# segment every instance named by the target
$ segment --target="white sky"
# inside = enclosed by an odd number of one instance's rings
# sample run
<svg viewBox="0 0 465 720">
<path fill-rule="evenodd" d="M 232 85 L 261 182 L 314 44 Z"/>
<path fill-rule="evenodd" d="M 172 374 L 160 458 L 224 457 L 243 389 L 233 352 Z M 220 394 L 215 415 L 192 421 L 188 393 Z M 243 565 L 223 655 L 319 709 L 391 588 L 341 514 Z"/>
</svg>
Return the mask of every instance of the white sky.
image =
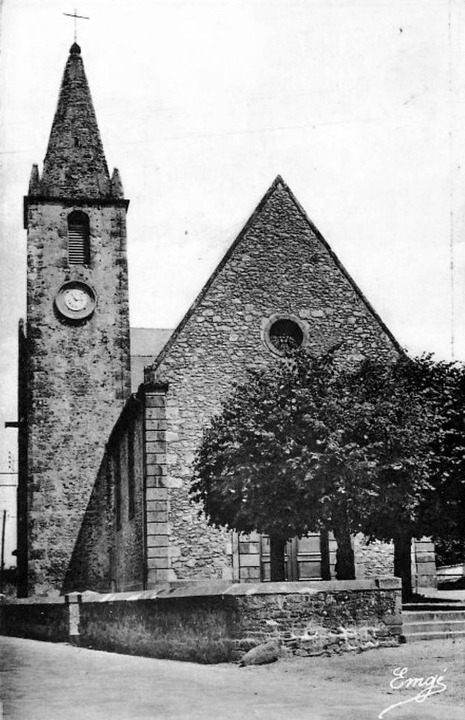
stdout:
<svg viewBox="0 0 465 720">
<path fill-rule="evenodd" d="M 465 0 L 107 0 L 80 1 L 77 11 L 91 19 L 79 21 L 78 36 L 110 170 L 119 167 L 130 206 L 128 215 L 131 325 L 174 328 L 277 174 L 281 174 L 332 247 L 402 345 L 414 353 L 433 351 L 441 358 L 451 358 L 451 236 L 454 242 L 455 282 L 455 357 L 465 360 L 465 327 L 463 322 L 465 250 L 464 234 L 465 56 L 459 43 L 465 36 Z M 43 162 L 63 71 L 73 36 L 73 21 L 62 14 L 74 11 L 74 3 L 61 0 L 2 0 L 0 91 L 1 100 L 0 301 L 1 318 L 0 389 L 0 471 L 6 471 L 8 451 L 16 452 L 16 431 L 3 429 L 4 421 L 16 419 L 17 320 L 25 313 L 26 232 L 22 229 L 22 198 L 27 190 L 31 164 Z M 13 493 L 0 489 L 0 510 Z"/>
</svg>

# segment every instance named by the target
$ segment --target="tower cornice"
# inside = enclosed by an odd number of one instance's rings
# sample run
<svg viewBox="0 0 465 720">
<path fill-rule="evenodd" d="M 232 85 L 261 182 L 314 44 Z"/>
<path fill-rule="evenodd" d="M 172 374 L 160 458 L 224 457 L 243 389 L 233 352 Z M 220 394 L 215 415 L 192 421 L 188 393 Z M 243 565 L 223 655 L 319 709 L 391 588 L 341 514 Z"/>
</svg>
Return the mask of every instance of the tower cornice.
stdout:
<svg viewBox="0 0 465 720">
<path fill-rule="evenodd" d="M 78 196 L 74 198 L 52 197 L 45 195 L 32 195 L 30 194 L 23 197 L 23 216 L 24 228 L 27 229 L 27 213 L 30 205 L 41 204 L 60 205 L 66 207 L 118 207 L 123 208 L 127 211 L 130 203 L 129 199 L 108 197 L 104 198 L 96 198 L 92 197 Z"/>
</svg>

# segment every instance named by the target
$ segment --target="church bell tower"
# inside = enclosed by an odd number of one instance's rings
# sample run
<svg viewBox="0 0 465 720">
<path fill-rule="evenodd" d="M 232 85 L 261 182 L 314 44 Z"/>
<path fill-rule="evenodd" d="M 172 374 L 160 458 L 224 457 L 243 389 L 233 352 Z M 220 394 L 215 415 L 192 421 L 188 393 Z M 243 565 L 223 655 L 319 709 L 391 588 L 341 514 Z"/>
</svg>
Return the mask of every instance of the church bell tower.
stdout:
<svg viewBox="0 0 465 720">
<path fill-rule="evenodd" d="M 27 316 L 25 326 L 20 326 L 19 432 L 20 460 L 18 500 L 18 566 L 20 578 L 20 595 L 57 593 L 61 590 L 110 432 L 130 391 L 129 315 L 126 246 L 126 214 L 129 202 L 125 199 L 118 171 L 109 174 L 79 46 L 74 42 L 66 64 L 42 173 L 33 165 L 28 193 L 24 200 L 24 223 L 27 230 Z"/>
</svg>

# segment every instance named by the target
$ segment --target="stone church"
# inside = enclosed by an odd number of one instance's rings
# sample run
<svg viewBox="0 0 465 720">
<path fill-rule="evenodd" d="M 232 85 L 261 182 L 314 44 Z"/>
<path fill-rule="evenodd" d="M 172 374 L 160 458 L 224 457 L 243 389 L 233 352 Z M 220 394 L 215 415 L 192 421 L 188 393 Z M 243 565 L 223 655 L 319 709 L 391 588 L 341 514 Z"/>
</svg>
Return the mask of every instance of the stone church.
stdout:
<svg viewBox="0 0 465 720">
<path fill-rule="evenodd" d="M 280 177 L 275 179 L 245 226 L 176 329 L 129 329 L 126 218 L 128 204 L 117 169 L 109 175 L 79 46 L 74 43 L 67 60 L 42 172 L 33 165 L 28 193 L 24 200 L 24 224 L 27 231 L 27 319 L 19 328 L 19 420 L 18 562 L 21 596 L 56 593 L 71 590 L 120 591 L 151 588 L 169 582 L 212 579 L 265 582 L 269 576 L 269 548 L 267 538 L 254 534 L 246 537 L 208 527 L 188 498 L 191 464 L 206 424 L 248 367 L 266 364 L 281 353 L 282 342 L 289 340 L 318 354 L 341 342 L 339 352 L 355 361 L 368 356 L 392 361 L 402 349 Z M 317 534 L 288 543 L 286 562 L 288 579 L 311 580 L 334 577 L 335 540 Z M 393 574 L 392 547 L 378 543 L 368 545 L 359 537 L 354 539 L 357 577 Z M 430 574 L 434 565 L 426 543 L 419 545 L 417 579 Z"/>
</svg>

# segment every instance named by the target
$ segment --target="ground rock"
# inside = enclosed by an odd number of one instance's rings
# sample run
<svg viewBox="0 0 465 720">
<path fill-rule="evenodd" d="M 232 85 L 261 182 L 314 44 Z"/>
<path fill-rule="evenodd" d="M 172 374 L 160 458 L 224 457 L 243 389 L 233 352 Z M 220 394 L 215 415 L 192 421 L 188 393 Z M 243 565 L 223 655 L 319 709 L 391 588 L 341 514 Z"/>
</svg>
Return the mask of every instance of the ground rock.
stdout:
<svg viewBox="0 0 465 720">
<path fill-rule="evenodd" d="M 239 662 L 239 666 L 266 664 L 277 661 L 281 653 L 279 644 L 275 641 L 269 641 L 269 642 L 256 646 L 243 655 Z"/>
</svg>

